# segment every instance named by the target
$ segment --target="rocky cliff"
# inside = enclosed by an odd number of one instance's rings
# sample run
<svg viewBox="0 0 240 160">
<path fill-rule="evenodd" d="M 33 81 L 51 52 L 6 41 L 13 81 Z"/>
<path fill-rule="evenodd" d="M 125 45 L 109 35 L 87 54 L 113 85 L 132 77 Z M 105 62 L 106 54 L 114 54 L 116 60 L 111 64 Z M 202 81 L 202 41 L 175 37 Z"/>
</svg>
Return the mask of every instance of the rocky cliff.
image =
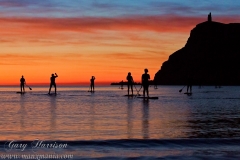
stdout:
<svg viewBox="0 0 240 160">
<path fill-rule="evenodd" d="M 154 81 L 158 84 L 175 85 L 186 84 L 187 78 L 189 76 L 191 76 L 195 85 L 240 85 L 240 23 L 235 23 L 225 24 L 209 20 L 205 22 L 199 24 L 192 30 L 185 46 L 181 49 L 170 55 L 168 60 L 162 64 L 161 68 L 155 75 Z"/>
</svg>

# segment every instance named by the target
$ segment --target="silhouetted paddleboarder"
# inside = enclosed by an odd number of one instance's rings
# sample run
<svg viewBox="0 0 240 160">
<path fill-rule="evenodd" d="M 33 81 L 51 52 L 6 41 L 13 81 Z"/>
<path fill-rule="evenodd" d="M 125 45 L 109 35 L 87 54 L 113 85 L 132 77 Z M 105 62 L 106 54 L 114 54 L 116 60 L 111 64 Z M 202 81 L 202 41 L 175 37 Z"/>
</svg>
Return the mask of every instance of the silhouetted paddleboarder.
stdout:
<svg viewBox="0 0 240 160">
<path fill-rule="evenodd" d="M 221 88 L 221 85 L 215 85 L 215 88 Z"/>
<path fill-rule="evenodd" d="M 24 86 L 26 82 L 23 75 L 22 76 L 20 80 L 20 87 L 21 93 L 26 93 L 25 92 L 25 90 Z M 23 91 L 24 92 L 22 92 L 22 91 Z"/>
<path fill-rule="evenodd" d="M 157 84 L 157 82 L 155 78 L 153 82 L 154 84 L 154 89 L 158 89 Z"/>
<path fill-rule="evenodd" d="M 132 77 L 130 72 L 129 72 L 126 78 L 128 82 L 127 84 L 128 86 L 128 96 L 129 94 L 129 90 L 131 87 L 132 94 L 133 96 L 133 77 Z"/>
<path fill-rule="evenodd" d="M 147 93 L 147 97 L 149 97 L 149 89 L 148 91 L 149 85 L 150 75 L 148 73 L 148 69 L 144 69 L 144 72 L 146 73 L 142 74 L 142 79 L 143 93 L 143 97 L 145 97 L 145 91 Z"/>
<path fill-rule="evenodd" d="M 123 79 L 120 83 L 121 85 L 120 89 L 123 89 Z"/>
<path fill-rule="evenodd" d="M 90 78 L 90 83 L 91 91 L 89 92 L 94 92 L 94 80 L 96 79 L 93 75 L 91 79 Z"/>
<path fill-rule="evenodd" d="M 55 96 L 56 94 L 56 87 L 55 78 L 59 77 L 58 76 L 55 72 L 55 76 L 53 73 L 52 76 L 51 78 L 50 76 L 50 82 L 51 80 L 50 84 L 49 93 L 48 92 L 49 96 L 51 91 L 52 85 L 55 87 Z"/>
<path fill-rule="evenodd" d="M 192 92 L 192 81 L 193 81 L 191 76 L 188 76 L 187 85 L 187 94 L 191 94 Z"/>
</svg>

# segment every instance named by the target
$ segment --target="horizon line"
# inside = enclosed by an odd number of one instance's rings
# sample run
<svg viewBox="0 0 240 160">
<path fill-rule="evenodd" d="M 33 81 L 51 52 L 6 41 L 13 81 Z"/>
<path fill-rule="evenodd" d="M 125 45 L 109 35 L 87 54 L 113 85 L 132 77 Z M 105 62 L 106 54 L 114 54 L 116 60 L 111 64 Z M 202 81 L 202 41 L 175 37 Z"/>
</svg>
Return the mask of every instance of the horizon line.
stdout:
<svg viewBox="0 0 240 160">
<path fill-rule="evenodd" d="M 78 85 L 87 86 L 91 84 L 88 82 L 68 82 L 66 83 L 56 83 L 57 86 L 74 86 Z M 27 84 L 29 86 L 48 86 L 51 84 L 49 83 L 28 83 L 25 85 L 27 88 Z M 2 83 L 4 84 L 0 84 L 0 87 L 11 86 L 18 86 L 21 84 L 19 83 Z M 99 83 L 95 83 L 95 85 L 112 85 L 110 84 L 114 82 L 97 82 Z"/>
</svg>

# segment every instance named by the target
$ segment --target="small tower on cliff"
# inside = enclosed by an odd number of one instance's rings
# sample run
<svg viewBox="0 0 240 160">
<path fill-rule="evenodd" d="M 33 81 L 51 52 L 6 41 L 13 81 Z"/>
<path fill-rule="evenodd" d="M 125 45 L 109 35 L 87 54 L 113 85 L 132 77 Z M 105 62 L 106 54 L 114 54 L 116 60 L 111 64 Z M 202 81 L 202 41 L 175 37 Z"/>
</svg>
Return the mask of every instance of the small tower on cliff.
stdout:
<svg viewBox="0 0 240 160">
<path fill-rule="evenodd" d="M 211 11 L 208 15 L 208 22 L 212 22 L 212 20 Z"/>
</svg>

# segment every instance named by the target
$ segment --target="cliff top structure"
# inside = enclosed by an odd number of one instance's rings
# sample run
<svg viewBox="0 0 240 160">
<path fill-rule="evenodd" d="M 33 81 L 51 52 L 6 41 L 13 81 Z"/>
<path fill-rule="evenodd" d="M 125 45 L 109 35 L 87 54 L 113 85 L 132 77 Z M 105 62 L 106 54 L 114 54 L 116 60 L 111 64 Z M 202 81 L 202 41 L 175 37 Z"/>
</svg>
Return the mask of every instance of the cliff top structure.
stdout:
<svg viewBox="0 0 240 160">
<path fill-rule="evenodd" d="M 194 84 L 199 85 L 214 85 L 218 84 L 225 85 L 240 85 L 240 23 L 235 23 L 225 24 L 217 22 L 212 21 L 212 17 L 210 12 L 207 21 L 199 24 L 191 30 L 190 36 L 187 41 L 184 47 L 170 55 L 168 60 L 162 64 L 161 68 L 156 74 L 154 79 L 156 83 L 160 84 L 175 85 L 186 84 L 187 78 L 190 74 L 192 76 Z"/>
</svg>

